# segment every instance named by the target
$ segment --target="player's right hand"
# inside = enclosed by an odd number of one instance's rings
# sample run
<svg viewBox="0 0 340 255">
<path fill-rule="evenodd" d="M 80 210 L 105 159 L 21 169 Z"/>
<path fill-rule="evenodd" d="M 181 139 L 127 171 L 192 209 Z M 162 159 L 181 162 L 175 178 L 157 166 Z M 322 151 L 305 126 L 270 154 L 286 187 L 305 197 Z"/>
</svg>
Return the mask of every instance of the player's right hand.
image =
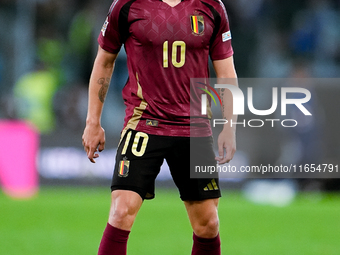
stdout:
<svg viewBox="0 0 340 255">
<path fill-rule="evenodd" d="M 105 130 L 99 125 L 87 124 L 84 130 L 84 132 L 82 138 L 82 143 L 84 147 L 84 149 L 87 154 L 88 159 L 93 163 L 95 163 L 95 159 L 99 157 L 99 154 L 95 152 L 100 152 L 104 150 L 105 148 Z"/>
</svg>

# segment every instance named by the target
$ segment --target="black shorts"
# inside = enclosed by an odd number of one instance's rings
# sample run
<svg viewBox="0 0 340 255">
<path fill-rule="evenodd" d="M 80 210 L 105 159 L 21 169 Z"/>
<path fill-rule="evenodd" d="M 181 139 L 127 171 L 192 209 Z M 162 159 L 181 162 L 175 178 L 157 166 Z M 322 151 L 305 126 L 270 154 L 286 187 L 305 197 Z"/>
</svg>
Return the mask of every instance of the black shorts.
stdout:
<svg viewBox="0 0 340 255">
<path fill-rule="evenodd" d="M 155 180 L 165 159 L 169 166 L 172 177 L 180 193 L 180 196 L 183 201 L 196 201 L 213 198 L 217 198 L 221 196 L 218 178 L 190 178 L 190 167 L 193 168 L 195 163 L 190 162 L 190 144 L 192 149 L 192 141 L 196 141 L 195 150 L 196 155 L 191 155 L 191 158 L 197 158 L 196 165 L 202 165 L 203 160 L 206 165 L 216 165 L 215 156 L 213 150 L 213 141 L 212 137 L 200 137 L 196 138 L 184 137 L 176 137 L 151 135 L 133 130 L 128 130 L 121 141 L 117 151 L 116 160 L 111 186 L 111 190 L 130 190 L 138 193 L 144 199 L 152 199 L 155 195 Z"/>
</svg>

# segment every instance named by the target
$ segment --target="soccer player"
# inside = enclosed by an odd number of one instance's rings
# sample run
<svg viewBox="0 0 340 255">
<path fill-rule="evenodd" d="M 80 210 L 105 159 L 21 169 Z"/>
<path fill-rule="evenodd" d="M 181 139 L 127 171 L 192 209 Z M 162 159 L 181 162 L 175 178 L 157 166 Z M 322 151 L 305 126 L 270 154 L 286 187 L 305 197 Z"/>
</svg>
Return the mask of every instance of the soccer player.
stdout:
<svg viewBox="0 0 340 255">
<path fill-rule="evenodd" d="M 220 194 L 218 178 L 202 179 L 190 179 L 190 140 L 196 139 L 197 159 L 202 160 L 211 165 L 222 164 L 231 160 L 236 149 L 235 128 L 225 125 L 218 138 L 219 155 L 215 157 L 212 146 L 211 130 L 208 118 L 196 118 L 194 127 L 190 127 L 190 78 L 209 78 L 208 63 L 209 55 L 212 60 L 215 71 L 218 78 L 236 78 L 227 13 L 221 0 L 114 0 L 98 38 L 99 46 L 90 80 L 88 111 L 85 128 L 82 139 L 84 148 L 90 161 L 94 163 L 105 146 L 105 135 L 100 123 L 101 113 L 110 82 L 116 57 L 123 43 L 126 51 L 129 78 L 122 92 L 126 108 L 126 116 L 117 153 L 111 188 L 111 205 L 108 222 L 99 247 L 99 255 L 122 255 L 126 254 L 128 236 L 136 216 L 144 200 L 154 198 L 155 179 L 164 160 L 168 163 L 171 174 L 186 208 L 193 231 L 192 255 L 216 255 L 221 253 L 217 207 Z M 223 118 L 232 119 L 230 103 L 225 101 L 222 106 Z M 195 127 L 199 127 L 206 131 L 197 133 Z"/>
</svg>

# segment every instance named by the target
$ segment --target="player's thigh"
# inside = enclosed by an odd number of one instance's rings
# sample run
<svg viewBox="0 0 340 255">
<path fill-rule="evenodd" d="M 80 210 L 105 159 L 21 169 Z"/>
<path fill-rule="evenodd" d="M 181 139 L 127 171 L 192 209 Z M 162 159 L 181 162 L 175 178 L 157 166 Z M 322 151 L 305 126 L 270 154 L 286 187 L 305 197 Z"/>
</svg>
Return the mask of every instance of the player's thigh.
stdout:
<svg viewBox="0 0 340 255">
<path fill-rule="evenodd" d="M 152 199 L 154 196 L 155 180 L 160 170 L 164 157 L 163 147 L 162 143 L 157 136 L 151 135 L 133 130 L 128 130 L 124 135 L 117 151 L 116 162 L 111 185 L 111 191 L 118 190 L 129 190 L 138 193 L 142 199 Z"/>
<path fill-rule="evenodd" d="M 184 138 L 178 139 L 176 146 L 172 149 L 171 153 L 167 155 L 166 159 L 169 166 L 171 174 L 175 183 L 179 190 L 182 201 L 202 201 L 202 200 L 218 198 L 221 196 L 218 177 L 213 175 L 203 176 L 196 176 L 199 178 L 192 178 L 191 174 L 194 170 L 196 165 L 216 165 L 215 155 L 212 148 L 213 142 L 212 137 L 200 137 L 198 138 Z"/>
<path fill-rule="evenodd" d="M 218 213 L 218 206 L 219 198 L 215 198 L 211 199 L 208 199 L 200 201 L 184 201 L 184 202 L 188 215 L 191 225 L 196 235 L 207 238 L 211 238 L 215 237 L 218 233 L 219 224 Z"/>
<path fill-rule="evenodd" d="M 133 191 L 127 190 L 114 190 L 111 194 L 111 204 L 109 218 L 109 222 L 111 225 L 121 229 L 130 230 L 137 214 L 143 202 L 143 200 L 139 194 Z"/>
<path fill-rule="evenodd" d="M 199 223 L 203 223 L 209 220 L 210 219 L 218 217 L 218 206 L 219 198 L 214 198 L 212 199 L 208 199 L 200 201 L 184 201 L 184 204 L 186 208 L 190 221 L 196 222 Z"/>
<path fill-rule="evenodd" d="M 128 190 L 113 190 L 111 194 L 111 209 L 112 211 L 116 211 L 122 208 L 126 209 L 126 213 L 130 215 L 136 214 L 140 208 L 143 202 L 143 200 L 138 193 Z"/>
</svg>

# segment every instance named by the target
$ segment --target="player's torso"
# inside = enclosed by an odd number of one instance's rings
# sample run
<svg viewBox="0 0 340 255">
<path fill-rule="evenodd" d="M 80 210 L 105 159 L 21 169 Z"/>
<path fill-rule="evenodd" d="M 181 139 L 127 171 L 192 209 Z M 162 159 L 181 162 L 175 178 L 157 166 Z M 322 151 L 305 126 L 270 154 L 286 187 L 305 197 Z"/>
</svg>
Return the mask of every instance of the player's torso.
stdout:
<svg viewBox="0 0 340 255">
<path fill-rule="evenodd" d="M 158 0 L 136 0 L 131 2 L 127 21 L 129 33 L 125 42 L 125 46 L 128 58 L 129 76 L 129 81 L 123 92 L 125 100 L 137 97 L 146 101 L 147 107 L 143 110 L 144 118 L 154 118 L 164 122 L 185 123 L 189 122 L 186 118 L 190 116 L 190 78 L 209 77 L 208 62 L 210 41 L 214 33 L 215 21 L 208 4 L 198 0 L 184 0 L 174 7 Z M 134 110 L 132 105 L 128 106 L 127 115 L 132 115 Z M 140 102 L 133 100 L 134 108 Z"/>
<path fill-rule="evenodd" d="M 168 42 L 170 47 L 174 42 L 183 41 L 187 47 L 187 51 L 191 51 L 193 52 L 198 49 L 206 49 L 209 44 L 209 41 L 213 32 L 213 25 L 209 9 L 200 0 L 185 0 L 173 7 L 169 6 L 168 4 L 158 0 L 136 0 L 130 7 L 129 23 L 131 24 L 129 30 L 132 36 L 131 39 L 144 48 L 151 51 L 160 48 L 162 49 L 165 42 Z M 160 56 L 163 55 L 161 50 Z"/>
<path fill-rule="evenodd" d="M 169 6 L 168 4 L 158 0 L 136 0 L 131 5 L 128 18 L 129 30 L 130 35 L 125 43 L 125 46 L 129 52 L 132 58 L 136 59 L 137 64 L 144 63 L 146 68 L 164 68 L 165 71 L 173 69 L 178 71 L 191 69 L 191 65 L 206 64 L 197 62 L 201 60 L 203 55 L 207 59 L 209 52 L 209 44 L 214 28 L 214 21 L 211 12 L 207 6 L 198 0 L 185 0 L 173 7 Z"/>
</svg>

